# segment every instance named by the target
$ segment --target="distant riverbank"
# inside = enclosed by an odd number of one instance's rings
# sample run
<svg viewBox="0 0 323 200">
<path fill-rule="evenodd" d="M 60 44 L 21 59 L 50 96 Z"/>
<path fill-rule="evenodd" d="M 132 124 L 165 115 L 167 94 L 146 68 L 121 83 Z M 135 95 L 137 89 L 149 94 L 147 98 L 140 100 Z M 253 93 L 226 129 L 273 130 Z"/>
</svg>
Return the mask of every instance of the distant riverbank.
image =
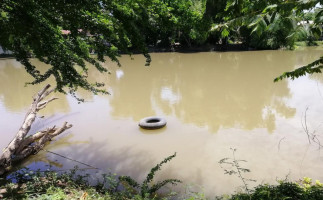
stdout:
<svg viewBox="0 0 323 200">
<path fill-rule="evenodd" d="M 149 53 L 170 52 L 189 53 L 200 52 L 205 52 L 218 51 L 222 52 L 229 51 L 245 51 L 264 50 L 269 50 L 267 49 L 257 49 L 250 47 L 247 46 L 243 44 L 228 44 L 224 45 L 220 44 L 210 45 L 212 44 L 205 45 L 183 46 L 179 44 L 175 44 L 175 45 L 167 47 L 150 46 L 148 47 L 148 51 Z M 3 58 L 13 58 L 13 54 L 9 51 L 3 52 L 5 51 L 0 51 L 0 59 Z M 295 48 L 303 46 L 309 46 L 303 41 L 299 42 L 295 42 Z M 316 41 L 317 46 L 321 46 L 323 45 L 323 41 Z M 140 54 L 142 53 L 138 51 L 134 51 L 134 54 Z M 121 52 L 121 54 L 125 54 L 127 53 Z"/>
</svg>

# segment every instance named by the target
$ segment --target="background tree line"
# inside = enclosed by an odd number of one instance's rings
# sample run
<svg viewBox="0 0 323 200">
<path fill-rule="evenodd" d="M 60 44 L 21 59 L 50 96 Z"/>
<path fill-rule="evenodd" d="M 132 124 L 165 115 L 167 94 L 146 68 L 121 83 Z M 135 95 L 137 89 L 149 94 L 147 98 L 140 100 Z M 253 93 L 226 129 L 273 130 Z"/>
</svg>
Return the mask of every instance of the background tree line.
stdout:
<svg viewBox="0 0 323 200">
<path fill-rule="evenodd" d="M 170 47 L 178 43 L 184 48 L 201 45 L 219 45 L 239 44 L 246 48 L 263 49 L 293 48 L 296 41 L 307 41 L 309 45 L 321 37 L 322 25 L 322 0 L 267 0 L 157 0 L 45 0 L 41 1 L 33 0 L 2 0 L 0 4 L 0 44 L 4 49 L 12 51 L 17 60 L 23 64 L 27 72 L 34 77 L 34 81 L 29 84 L 37 84 L 46 80 L 51 76 L 55 77 L 57 84 L 57 90 L 64 93 L 68 92 L 74 94 L 79 87 L 97 93 L 107 93 L 100 83 L 89 83 L 87 79 L 87 71 L 90 66 L 94 67 L 101 72 L 109 72 L 101 64 L 107 57 L 117 63 L 121 53 L 141 52 L 146 58 L 147 64 L 151 61 L 147 47 Z M 297 73 L 286 74 L 279 78 L 294 77 L 308 73 L 319 72 L 323 62 L 322 58 Z M 51 66 L 46 72 L 40 73 L 30 61 L 29 57 L 34 57 Z M 97 53 L 95 57 L 90 55 L 91 50 Z M 63 35 L 63 30 L 68 30 Z"/>
</svg>

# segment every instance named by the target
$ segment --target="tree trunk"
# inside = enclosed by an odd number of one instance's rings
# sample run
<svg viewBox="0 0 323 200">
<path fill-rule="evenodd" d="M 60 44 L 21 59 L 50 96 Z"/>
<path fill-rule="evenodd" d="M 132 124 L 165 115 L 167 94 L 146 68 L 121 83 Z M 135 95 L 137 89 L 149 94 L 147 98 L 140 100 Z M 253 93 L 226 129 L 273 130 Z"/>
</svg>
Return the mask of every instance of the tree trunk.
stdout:
<svg viewBox="0 0 323 200">
<path fill-rule="evenodd" d="M 66 130 L 72 127 L 72 125 L 65 122 L 59 129 L 55 126 L 39 132 L 34 134 L 30 136 L 27 136 L 32 124 L 35 120 L 38 111 L 46 107 L 48 103 L 58 98 L 53 97 L 47 100 L 43 99 L 55 90 L 53 89 L 49 90 L 50 85 L 48 84 L 40 91 L 33 97 L 33 101 L 31 105 L 19 130 L 13 139 L 4 150 L 0 158 L 0 176 L 10 171 L 13 163 L 20 161 L 26 158 L 32 154 L 36 154 L 42 149 L 46 142 L 50 141 L 54 137 L 60 134 Z"/>
</svg>

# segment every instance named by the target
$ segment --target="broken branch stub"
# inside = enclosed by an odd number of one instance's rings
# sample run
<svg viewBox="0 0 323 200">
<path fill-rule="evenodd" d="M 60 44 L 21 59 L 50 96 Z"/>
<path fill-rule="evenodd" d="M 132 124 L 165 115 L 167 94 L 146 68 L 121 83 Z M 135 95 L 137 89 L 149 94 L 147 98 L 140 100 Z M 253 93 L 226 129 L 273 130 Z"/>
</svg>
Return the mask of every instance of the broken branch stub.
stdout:
<svg viewBox="0 0 323 200">
<path fill-rule="evenodd" d="M 44 100 L 48 95 L 54 91 L 54 89 L 49 90 L 50 86 L 48 83 L 46 86 L 35 95 L 33 97 L 33 101 L 27 113 L 21 126 L 13 139 L 3 151 L 2 155 L 0 157 L 0 176 L 10 171 L 13 163 L 20 161 L 24 159 L 33 154 L 37 154 L 43 147 L 44 145 L 54 137 L 60 134 L 66 130 L 72 127 L 72 125 L 65 122 L 63 123 L 62 127 L 58 127 L 54 126 L 41 131 L 34 134 L 30 136 L 26 137 L 37 115 L 37 112 L 44 108 L 52 101 L 53 101 L 59 98 L 53 97 L 48 100 Z"/>
</svg>

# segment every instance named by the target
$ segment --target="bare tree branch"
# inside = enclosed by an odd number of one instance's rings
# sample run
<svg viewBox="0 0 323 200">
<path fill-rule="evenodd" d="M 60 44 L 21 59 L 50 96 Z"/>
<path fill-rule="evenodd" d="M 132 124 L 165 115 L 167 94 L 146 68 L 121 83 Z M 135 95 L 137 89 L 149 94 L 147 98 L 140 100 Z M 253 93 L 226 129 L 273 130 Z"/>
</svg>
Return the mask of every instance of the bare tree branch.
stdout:
<svg viewBox="0 0 323 200">
<path fill-rule="evenodd" d="M 11 170 L 13 162 L 17 162 L 22 160 L 33 154 L 37 154 L 43 147 L 46 143 L 52 140 L 52 138 L 60 134 L 66 130 L 71 128 L 73 126 L 64 121 L 63 126 L 58 128 L 55 126 L 51 127 L 36 133 L 32 135 L 27 137 L 27 135 L 32 125 L 35 120 L 38 111 L 44 108 L 52 101 L 53 101 L 59 98 L 53 97 L 48 100 L 44 100 L 48 95 L 54 91 L 54 89 L 48 90 L 50 87 L 49 83 L 41 90 L 37 94 L 33 96 L 33 101 L 29 109 L 26 114 L 25 118 L 20 128 L 13 139 L 4 150 L 0 158 L 0 176 Z"/>
</svg>

